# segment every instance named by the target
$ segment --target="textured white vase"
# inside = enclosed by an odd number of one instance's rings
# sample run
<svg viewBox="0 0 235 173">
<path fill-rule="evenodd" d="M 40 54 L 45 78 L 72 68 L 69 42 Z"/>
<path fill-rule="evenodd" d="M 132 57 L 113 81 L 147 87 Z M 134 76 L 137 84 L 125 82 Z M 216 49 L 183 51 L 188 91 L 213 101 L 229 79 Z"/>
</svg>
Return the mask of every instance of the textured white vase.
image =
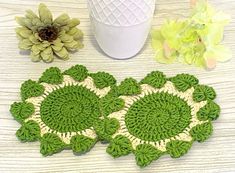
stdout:
<svg viewBox="0 0 235 173">
<path fill-rule="evenodd" d="M 124 59 L 132 57 L 138 53 L 144 45 L 149 33 L 151 27 L 151 23 L 153 16 L 155 8 L 155 0 L 88 0 L 88 7 L 89 9 L 92 28 L 96 39 L 99 45 L 104 52 L 111 57 L 118 59 Z"/>
</svg>

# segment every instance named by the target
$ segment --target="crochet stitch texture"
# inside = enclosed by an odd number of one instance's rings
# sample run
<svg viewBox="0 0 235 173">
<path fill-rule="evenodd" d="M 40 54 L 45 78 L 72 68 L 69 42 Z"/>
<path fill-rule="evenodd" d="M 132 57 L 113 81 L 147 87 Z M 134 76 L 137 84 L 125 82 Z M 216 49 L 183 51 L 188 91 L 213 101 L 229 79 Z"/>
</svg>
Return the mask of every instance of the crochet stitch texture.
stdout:
<svg viewBox="0 0 235 173">
<path fill-rule="evenodd" d="M 146 76 L 140 83 L 133 79 L 129 78 L 123 81 L 116 89 L 116 93 L 115 97 L 122 100 L 124 102 L 123 106 L 119 111 L 111 112 L 106 116 L 104 121 L 106 122 L 110 121 L 110 125 L 103 126 L 102 133 L 100 129 L 96 129 L 98 134 L 103 134 L 100 136 L 107 138 L 103 139 L 110 142 L 110 143 L 106 151 L 115 158 L 132 153 L 135 155 L 136 161 L 140 167 L 144 167 L 148 165 L 153 161 L 158 159 L 162 155 L 167 153 L 173 158 L 177 158 L 187 153 L 194 141 L 202 142 L 209 138 L 212 133 L 213 129 L 211 121 L 217 119 L 220 113 L 220 107 L 212 101 L 217 97 L 215 92 L 212 87 L 198 84 L 198 79 L 191 75 L 187 74 L 180 74 L 171 78 L 167 78 L 162 72 L 154 71 Z M 111 126 L 111 121 L 116 122 L 115 127 L 108 128 Z"/>
<path fill-rule="evenodd" d="M 16 102 L 11 105 L 10 111 L 15 119 L 22 124 L 21 128 L 16 132 L 17 137 L 23 142 L 41 141 L 40 151 L 45 156 L 54 154 L 68 148 L 72 149 L 76 153 L 83 153 L 89 151 L 95 144 L 98 140 L 110 142 L 106 150 L 111 155 L 115 158 L 133 153 L 137 163 L 140 167 L 145 167 L 165 154 L 169 154 L 173 158 L 177 158 L 186 154 L 191 147 L 194 141 L 203 142 L 211 136 L 213 130 L 212 121 L 218 119 L 220 112 L 220 108 L 214 101 L 216 94 L 213 88 L 205 85 L 201 85 L 196 77 L 188 74 L 181 74 L 168 78 L 161 72 L 157 71 L 152 72 L 139 82 L 132 78 L 128 78 L 122 81 L 120 85 L 116 85 L 116 81 L 113 76 L 105 72 L 89 73 L 85 66 L 80 65 L 76 65 L 62 73 L 59 68 L 53 67 L 46 70 L 42 75 L 38 81 L 29 80 L 23 83 L 21 87 L 21 102 Z"/>
<path fill-rule="evenodd" d="M 41 153 L 44 155 L 50 155 L 66 148 L 71 148 L 76 153 L 86 152 L 90 150 L 97 141 L 98 139 L 93 127 L 102 115 L 102 106 L 100 106 L 100 100 L 108 94 L 111 88 L 117 81 L 109 73 L 100 72 L 93 74 L 88 72 L 84 66 L 76 65 L 62 73 L 58 68 L 52 67 L 46 70 L 38 82 L 30 80 L 23 83 L 21 87 L 21 92 L 22 102 L 16 102 L 11 105 L 10 111 L 15 118 L 17 120 L 22 124 L 21 128 L 16 132 L 17 137 L 24 142 L 29 142 L 37 140 L 40 140 L 41 144 Z M 107 81 L 104 79 L 110 79 Z"/>
</svg>

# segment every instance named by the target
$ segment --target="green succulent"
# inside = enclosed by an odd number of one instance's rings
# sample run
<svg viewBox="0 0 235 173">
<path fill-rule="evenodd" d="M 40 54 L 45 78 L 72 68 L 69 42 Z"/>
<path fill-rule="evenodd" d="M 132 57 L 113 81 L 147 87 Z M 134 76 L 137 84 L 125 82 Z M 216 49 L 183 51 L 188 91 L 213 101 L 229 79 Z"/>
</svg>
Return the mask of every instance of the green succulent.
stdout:
<svg viewBox="0 0 235 173">
<path fill-rule="evenodd" d="M 17 23 L 22 26 L 16 28 L 16 33 L 19 40 L 19 48 L 23 50 L 28 50 L 32 52 L 30 54 L 32 61 L 36 62 L 42 60 L 45 62 L 52 62 L 55 55 L 59 58 L 65 60 L 69 59 L 69 51 L 76 51 L 83 48 L 82 40 L 83 36 L 83 32 L 76 27 L 81 23 L 78 19 L 74 18 L 71 19 L 67 14 L 62 14 L 53 20 L 52 14 L 45 4 L 40 3 L 38 10 L 39 16 L 35 14 L 32 10 L 26 10 L 26 14 L 25 17 L 16 17 Z"/>
</svg>

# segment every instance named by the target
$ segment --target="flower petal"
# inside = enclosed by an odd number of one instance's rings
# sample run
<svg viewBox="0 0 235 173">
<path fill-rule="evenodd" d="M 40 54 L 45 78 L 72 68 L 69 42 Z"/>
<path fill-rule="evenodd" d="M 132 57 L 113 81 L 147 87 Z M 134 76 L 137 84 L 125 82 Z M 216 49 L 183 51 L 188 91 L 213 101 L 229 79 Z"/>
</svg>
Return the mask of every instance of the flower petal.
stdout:
<svg viewBox="0 0 235 173">
<path fill-rule="evenodd" d="M 40 20 L 46 25 L 51 25 L 53 20 L 52 14 L 45 4 L 41 3 L 39 6 L 38 12 L 39 11 Z"/>
</svg>

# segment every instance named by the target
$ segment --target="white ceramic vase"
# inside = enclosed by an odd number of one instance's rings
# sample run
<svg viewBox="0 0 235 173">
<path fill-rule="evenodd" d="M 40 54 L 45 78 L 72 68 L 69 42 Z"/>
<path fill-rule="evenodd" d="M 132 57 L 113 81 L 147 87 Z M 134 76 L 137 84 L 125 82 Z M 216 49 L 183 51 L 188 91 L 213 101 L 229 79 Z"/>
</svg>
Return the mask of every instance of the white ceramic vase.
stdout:
<svg viewBox="0 0 235 173">
<path fill-rule="evenodd" d="M 153 16 L 155 8 L 155 0 L 88 0 L 88 9 L 89 9 L 92 28 L 96 39 L 99 45 L 104 52 L 111 57 L 118 59 L 124 59 L 132 57 L 140 51 L 144 45 L 149 33 L 151 27 L 151 23 Z"/>
</svg>

